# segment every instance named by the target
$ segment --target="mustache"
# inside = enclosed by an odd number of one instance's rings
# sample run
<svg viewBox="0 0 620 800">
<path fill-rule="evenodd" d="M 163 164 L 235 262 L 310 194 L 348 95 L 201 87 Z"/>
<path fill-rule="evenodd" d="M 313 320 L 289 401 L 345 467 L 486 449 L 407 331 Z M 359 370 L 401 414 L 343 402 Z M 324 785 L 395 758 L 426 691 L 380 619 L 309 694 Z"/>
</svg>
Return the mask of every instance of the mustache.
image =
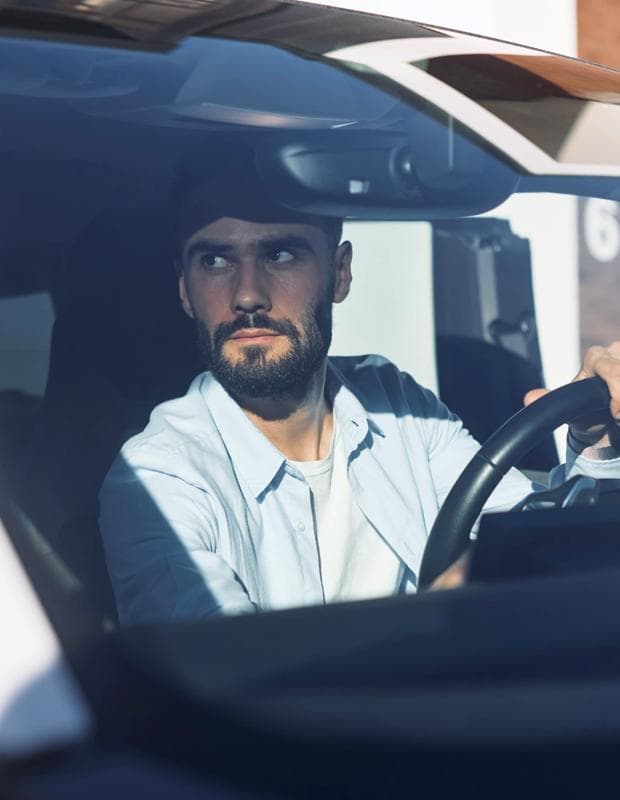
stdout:
<svg viewBox="0 0 620 800">
<path fill-rule="evenodd" d="M 294 340 L 299 340 L 299 333 L 297 329 L 289 319 L 273 319 L 261 313 L 253 313 L 251 314 L 243 314 L 231 322 L 218 325 L 214 333 L 213 339 L 215 347 L 220 347 L 227 339 L 239 330 L 256 328 L 261 329 L 270 330 L 275 333 L 288 336 Z"/>
</svg>

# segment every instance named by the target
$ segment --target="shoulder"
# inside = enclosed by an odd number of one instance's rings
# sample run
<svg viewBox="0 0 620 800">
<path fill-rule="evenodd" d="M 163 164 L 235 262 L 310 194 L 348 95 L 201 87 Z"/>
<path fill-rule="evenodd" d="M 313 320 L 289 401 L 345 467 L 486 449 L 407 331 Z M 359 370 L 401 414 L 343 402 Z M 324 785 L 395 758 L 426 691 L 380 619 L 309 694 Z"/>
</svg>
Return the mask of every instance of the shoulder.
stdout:
<svg viewBox="0 0 620 800">
<path fill-rule="evenodd" d="M 164 402 L 156 406 L 151 413 L 149 421 L 144 430 L 133 436 L 123 445 L 122 452 L 128 454 L 141 449 L 154 448 L 169 452 L 209 436 L 214 428 L 211 416 L 200 391 L 206 373 L 201 373 L 192 382 L 185 395 Z"/>
<path fill-rule="evenodd" d="M 335 358 L 329 362 L 344 385 L 352 392 L 363 407 L 365 412 L 386 435 L 392 432 L 401 437 L 405 434 L 411 443 L 411 437 L 422 441 L 427 451 L 435 447 L 437 442 L 447 440 L 464 430 L 460 419 L 450 411 L 434 392 L 418 383 L 413 377 L 382 356 L 368 355 L 369 356 Z"/>
<path fill-rule="evenodd" d="M 208 407 L 201 393 L 202 383 L 207 373 L 201 373 L 193 381 L 185 395 L 165 402 L 155 407 L 144 430 L 128 439 L 124 444 L 108 475 L 108 479 L 139 468 L 178 476 L 191 483 L 203 483 L 204 477 L 211 470 L 205 470 L 205 464 L 209 464 L 212 470 L 218 462 L 218 456 L 223 456 L 221 440 Z"/>
<path fill-rule="evenodd" d="M 367 354 L 356 356 L 337 356 L 329 358 L 329 364 L 332 369 L 343 382 L 348 384 L 352 388 L 357 388 L 361 389 L 382 384 L 389 384 L 396 380 L 401 373 L 396 365 L 383 356 L 375 354 Z"/>
<path fill-rule="evenodd" d="M 440 403 L 433 392 L 419 384 L 411 375 L 400 370 L 397 365 L 381 355 L 370 354 L 358 356 L 336 356 L 329 359 L 331 367 L 340 379 L 357 395 L 364 405 L 380 399 L 388 402 L 391 407 L 406 405 L 408 410 L 426 407 Z"/>
</svg>

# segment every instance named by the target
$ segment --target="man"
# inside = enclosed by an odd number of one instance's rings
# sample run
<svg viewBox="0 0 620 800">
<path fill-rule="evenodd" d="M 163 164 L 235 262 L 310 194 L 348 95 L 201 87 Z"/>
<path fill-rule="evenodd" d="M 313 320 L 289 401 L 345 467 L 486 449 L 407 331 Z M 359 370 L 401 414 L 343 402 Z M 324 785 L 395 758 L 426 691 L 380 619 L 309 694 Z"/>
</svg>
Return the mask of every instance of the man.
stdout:
<svg viewBox="0 0 620 800">
<path fill-rule="evenodd" d="M 379 356 L 326 359 L 331 337 L 331 304 L 345 301 L 351 285 L 352 245 L 340 241 L 341 225 L 335 221 L 286 211 L 257 198 L 232 199 L 201 187 L 185 200 L 180 217 L 179 293 L 183 309 L 195 322 L 207 370 L 196 378 L 184 397 L 157 406 L 145 431 L 127 442 L 108 475 L 101 493 L 101 522 L 107 561 L 122 625 L 160 619 L 200 618 L 215 613 L 239 613 L 414 591 L 425 541 L 440 505 L 478 445 L 438 398 Z M 569 465 L 599 477 L 617 474 L 620 462 L 603 429 L 575 430 Z M 596 374 L 607 380 L 612 396 L 611 414 L 620 416 L 620 345 L 590 350 L 578 378 Z M 532 489 L 527 480 L 513 469 L 488 500 L 487 509 L 510 507 Z M 447 587 L 463 579 L 457 567 L 436 582 Z M 596 447 L 577 454 L 597 438 Z"/>
</svg>

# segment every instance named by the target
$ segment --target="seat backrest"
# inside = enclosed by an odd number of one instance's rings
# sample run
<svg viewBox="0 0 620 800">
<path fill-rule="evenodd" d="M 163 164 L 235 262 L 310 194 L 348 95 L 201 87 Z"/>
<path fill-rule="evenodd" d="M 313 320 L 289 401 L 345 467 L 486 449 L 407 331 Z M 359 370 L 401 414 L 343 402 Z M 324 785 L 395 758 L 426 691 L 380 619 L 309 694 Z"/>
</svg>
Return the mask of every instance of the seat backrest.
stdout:
<svg viewBox="0 0 620 800">
<path fill-rule="evenodd" d="M 55 293 L 57 315 L 53 331 L 49 375 L 45 394 L 28 443 L 20 457 L 18 494 L 19 502 L 59 556 L 88 588 L 95 602 L 110 614 L 115 609 L 104 564 L 98 526 L 98 493 L 106 473 L 124 441 L 146 425 L 151 410 L 160 402 L 182 394 L 200 369 L 192 322 L 184 316 L 179 304 L 166 221 L 130 211 L 115 211 L 95 220 L 78 239 L 68 258 L 67 266 Z"/>
<path fill-rule="evenodd" d="M 483 442 L 504 422 L 521 408 L 524 394 L 530 389 L 545 386 L 536 324 L 529 241 L 513 233 L 507 220 L 491 218 L 474 218 L 433 222 L 433 271 L 435 310 L 437 370 L 440 396 L 479 441 Z M 548 471 L 559 462 L 553 437 L 548 437 L 517 464 L 521 469 Z"/>
</svg>

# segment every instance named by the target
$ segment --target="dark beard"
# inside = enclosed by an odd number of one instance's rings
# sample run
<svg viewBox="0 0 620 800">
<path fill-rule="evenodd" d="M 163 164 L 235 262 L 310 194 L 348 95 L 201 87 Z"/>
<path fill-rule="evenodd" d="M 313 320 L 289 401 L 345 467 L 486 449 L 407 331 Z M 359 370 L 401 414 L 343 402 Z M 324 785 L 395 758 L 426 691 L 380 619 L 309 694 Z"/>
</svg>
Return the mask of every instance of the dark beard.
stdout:
<svg viewBox="0 0 620 800">
<path fill-rule="evenodd" d="M 308 389 L 311 379 L 322 364 L 330 347 L 332 331 L 332 306 L 329 300 L 322 298 L 302 319 L 302 332 L 288 319 L 272 319 L 260 313 L 242 315 L 230 323 L 223 323 L 217 327 L 212 338 L 204 322 L 197 320 L 199 349 L 206 367 L 211 370 L 223 387 L 232 395 L 259 398 L 275 397 L 280 398 L 302 399 Z M 287 354 L 276 360 L 267 360 L 265 347 L 260 345 L 244 347 L 243 355 L 237 363 L 231 364 L 223 355 L 223 347 L 227 339 L 238 330 L 252 327 L 271 330 L 288 337 L 291 346 Z"/>
</svg>

